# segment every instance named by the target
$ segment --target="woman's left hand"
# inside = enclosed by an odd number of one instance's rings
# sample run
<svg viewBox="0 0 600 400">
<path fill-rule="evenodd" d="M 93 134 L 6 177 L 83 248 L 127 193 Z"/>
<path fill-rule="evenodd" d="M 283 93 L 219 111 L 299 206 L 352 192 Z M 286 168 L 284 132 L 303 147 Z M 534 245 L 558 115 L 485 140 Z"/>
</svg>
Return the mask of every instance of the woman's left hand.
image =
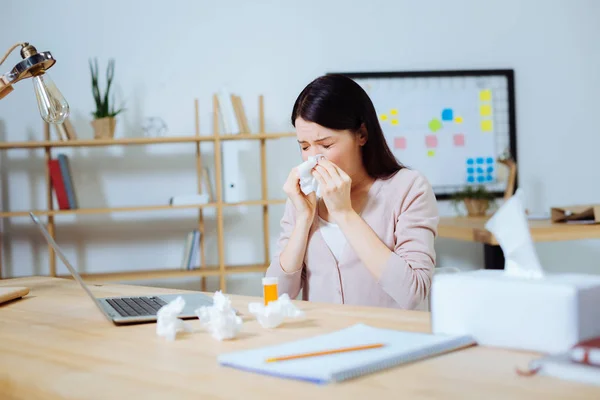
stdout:
<svg viewBox="0 0 600 400">
<path fill-rule="evenodd" d="M 322 158 L 318 162 L 313 171 L 313 176 L 317 179 L 320 184 L 320 193 L 331 216 L 336 219 L 345 213 L 353 211 L 351 200 L 351 178 L 339 167 L 330 161 Z"/>
</svg>

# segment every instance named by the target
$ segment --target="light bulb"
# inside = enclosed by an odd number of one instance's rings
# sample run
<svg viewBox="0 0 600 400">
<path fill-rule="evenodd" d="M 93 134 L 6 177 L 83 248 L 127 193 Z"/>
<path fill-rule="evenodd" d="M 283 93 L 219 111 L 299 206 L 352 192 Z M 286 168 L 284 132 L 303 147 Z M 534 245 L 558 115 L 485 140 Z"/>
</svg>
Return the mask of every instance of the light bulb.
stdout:
<svg viewBox="0 0 600 400">
<path fill-rule="evenodd" d="M 45 73 L 40 75 L 33 77 L 33 85 L 37 100 L 39 111 L 43 120 L 49 123 L 56 124 L 62 124 L 69 114 L 69 105 L 63 96 L 47 73 Z"/>
</svg>

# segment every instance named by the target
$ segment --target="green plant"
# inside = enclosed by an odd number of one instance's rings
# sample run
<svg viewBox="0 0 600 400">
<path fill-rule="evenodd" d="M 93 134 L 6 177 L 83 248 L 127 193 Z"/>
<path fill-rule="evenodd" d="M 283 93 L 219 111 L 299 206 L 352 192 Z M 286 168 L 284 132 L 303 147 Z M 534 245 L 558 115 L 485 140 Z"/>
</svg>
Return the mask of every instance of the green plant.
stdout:
<svg viewBox="0 0 600 400">
<path fill-rule="evenodd" d="M 458 206 L 466 200 L 474 200 L 487 201 L 490 208 L 495 205 L 495 195 L 487 190 L 483 185 L 478 186 L 468 185 L 463 190 L 458 192 L 453 195 L 451 199 L 454 206 L 458 213 Z"/>
<path fill-rule="evenodd" d="M 106 91 L 102 95 L 99 87 L 98 70 L 98 64 L 97 59 L 95 59 L 93 64 L 91 59 L 89 62 L 91 74 L 93 96 L 96 105 L 96 109 L 92 114 L 96 120 L 97 119 L 108 117 L 114 117 L 126 109 L 123 108 L 115 109 L 114 102 L 114 95 L 112 102 L 109 102 L 109 97 L 114 75 L 114 59 L 109 60 L 106 72 Z"/>
</svg>

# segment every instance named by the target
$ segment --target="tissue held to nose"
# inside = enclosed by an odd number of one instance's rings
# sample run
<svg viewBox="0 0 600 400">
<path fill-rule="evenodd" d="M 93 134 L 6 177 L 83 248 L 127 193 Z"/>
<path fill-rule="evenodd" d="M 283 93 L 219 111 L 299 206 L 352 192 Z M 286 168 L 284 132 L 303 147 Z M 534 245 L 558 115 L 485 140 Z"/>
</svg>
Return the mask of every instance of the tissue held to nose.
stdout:
<svg viewBox="0 0 600 400">
<path fill-rule="evenodd" d="M 316 192 L 317 197 L 320 197 L 320 193 L 318 181 L 312 175 L 312 170 L 317 164 L 319 159 L 323 158 L 323 155 L 318 154 L 314 156 L 310 156 L 307 161 L 304 162 L 297 167 L 298 175 L 299 173 L 301 191 L 306 195 L 307 195 L 313 192 Z"/>
<path fill-rule="evenodd" d="M 195 312 L 201 323 L 212 335 L 216 339 L 220 341 L 235 338 L 241 329 L 242 324 L 242 320 L 231 306 L 231 302 L 228 297 L 224 295 L 221 291 L 217 291 L 213 297 L 213 305 L 199 307 Z"/>
</svg>

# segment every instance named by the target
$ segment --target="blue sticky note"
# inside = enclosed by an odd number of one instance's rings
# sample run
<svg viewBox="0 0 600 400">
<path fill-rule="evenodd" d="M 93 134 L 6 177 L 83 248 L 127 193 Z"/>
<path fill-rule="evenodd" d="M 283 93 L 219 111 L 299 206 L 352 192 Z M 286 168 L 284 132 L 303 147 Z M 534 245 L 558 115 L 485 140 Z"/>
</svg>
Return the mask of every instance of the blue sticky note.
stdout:
<svg viewBox="0 0 600 400">
<path fill-rule="evenodd" d="M 468 159 L 467 160 L 467 164 L 469 165 L 473 165 L 474 163 L 474 159 L 470 158 Z"/>
<path fill-rule="evenodd" d="M 487 177 L 487 181 L 489 182 L 493 181 L 493 177 L 492 175 L 488 175 Z"/>
<path fill-rule="evenodd" d="M 442 120 L 445 121 L 452 121 L 453 119 L 453 110 L 449 108 L 447 108 L 442 111 Z"/>
<path fill-rule="evenodd" d="M 480 157 L 478 158 L 476 159 L 478 160 L 476 160 L 478 164 L 483 164 L 484 162 L 484 158 Z"/>
<path fill-rule="evenodd" d="M 490 164 L 492 164 L 494 162 L 493 158 L 489 157 L 487 159 L 487 163 Z"/>
<path fill-rule="evenodd" d="M 472 174 L 474 173 L 474 168 L 470 167 L 468 168 L 467 169 L 467 173 Z"/>
<path fill-rule="evenodd" d="M 478 179 L 477 177 L 478 182 L 484 182 L 485 179 L 484 176 L 478 176 Z"/>
<path fill-rule="evenodd" d="M 489 173 L 492 173 L 494 170 L 495 169 L 491 166 L 490 165 L 487 169 L 488 174 Z"/>
<path fill-rule="evenodd" d="M 484 173 L 484 169 L 480 167 L 477 168 L 477 172 L 478 174 L 482 174 Z"/>
<path fill-rule="evenodd" d="M 467 180 L 469 183 L 473 183 L 474 181 L 474 177 L 472 176 L 468 176 Z"/>
</svg>

